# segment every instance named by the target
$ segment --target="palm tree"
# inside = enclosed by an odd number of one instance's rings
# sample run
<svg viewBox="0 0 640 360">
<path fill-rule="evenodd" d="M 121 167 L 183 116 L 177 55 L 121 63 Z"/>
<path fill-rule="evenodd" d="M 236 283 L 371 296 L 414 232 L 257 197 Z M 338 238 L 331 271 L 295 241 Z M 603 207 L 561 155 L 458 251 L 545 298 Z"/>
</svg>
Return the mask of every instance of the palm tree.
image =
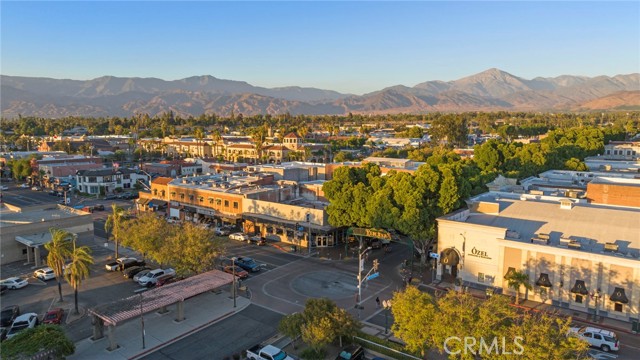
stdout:
<svg viewBox="0 0 640 360">
<path fill-rule="evenodd" d="M 120 232 L 124 230 L 125 226 L 125 210 L 114 203 L 112 203 L 112 212 L 108 217 L 105 223 L 105 230 L 107 233 L 112 230 L 111 237 L 115 244 L 115 259 L 119 258 L 119 250 Z"/>
<path fill-rule="evenodd" d="M 197 141 L 197 145 L 199 148 L 198 152 L 201 157 L 204 157 L 204 153 L 202 141 L 203 140 L 205 135 L 203 129 L 199 127 L 195 129 L 194 133 L 194 137 L 195 137 Z"/>
<path fill-rule="evenodd" d="M 71 262 L 67 270 L 65 270 L 65 280 L 74 288 L 74 294 L 75 314 L 79 314 L 78 305 L 78 290 L 83 280 L 89 278 L 89 265 L 94 263 L 94 259 L 91 255 L 91 249 L 86 246 L 78 247 L 76 248 L 74 240 L 73 249 L 71 256 Z"/>
<path fill-rule="evenodd" d="M 519 304 L 520 295 L 519 291 L 521 286 L 524 286 L 527 290 L 531 290 L 532 286 L 529 282 L 529 276 L 525 272 L 521 271 L 514 271 L 505 275 L 505 280 L 507 280 L 508 286 L 516 291 L 516 295 L 515 304 Z"/>
<path fill-rule="evenodd" d="M 69 232 L 65 230 L 55 228 L 51 228 L 50 231 L 52 237 L 51 241 L 45 244 L 44 247 L 48 251 L 47 260 L 47 265 L 53 269 L 57 281 L 59 294 L 59 302 L 63 302 L 61 287 L 61 282 L 64 272 L 64 266 L 66 261 L 71 257 L 72 249 L 72 243 L 74 236 Z"/>
<path fill-rule="evenodd" d="M 258 127 L 253 131 L 252 136 L 254 143 L 257 155 L 257 159 L 256 164 L 262 157 L 262 152 L 266 139 L 266 131 L 264 127 Z"/>
<path fill-rule="evenodd" d="M 214 143 L 213 156 L 216 157 L 217 157 L 218 144 L 221 139 L 221 135 L 219 130 L 215 129 L 212 134 L 211 136 Z"/>
</svg>

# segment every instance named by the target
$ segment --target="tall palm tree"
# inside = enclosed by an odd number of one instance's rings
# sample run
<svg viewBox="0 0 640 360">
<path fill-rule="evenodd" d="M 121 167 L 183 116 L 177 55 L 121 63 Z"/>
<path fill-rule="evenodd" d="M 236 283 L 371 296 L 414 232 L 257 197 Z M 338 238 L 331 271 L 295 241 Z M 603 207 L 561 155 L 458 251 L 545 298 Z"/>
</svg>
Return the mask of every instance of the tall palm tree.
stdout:
<svg viewBox="0 0 640 360">
<path fill-rule="evenodd" d="M 505 280 L 507 280 L 508 287 L 513 289 L 516 291 L 516 295 L 515 304 L 519 304 L 520 297 L 520 293 L 519 291 L 521 286 L 524 286 L 527 290 L 531 290 L 533 288 L 529 281 L 529 276 L 525 272 L 521 271 L 516 271 L 508 273 L 505 277 Z"/>
<path fill-rule="evenodd" d="M 257 155 L 257 159 L 256 163 L 261 160 L 262 156 L 262 150 L 263 150 L 266 139 L 266 131 L 264 127 L 259 127 L 255 129 L 254 129 L 251 135 L 254 142 L 255 147 Z"/>
<path fill-rule="evenodd" d="M 91 255 L 91 250 L 88 246 L 76 247 L 74 240 L 73 249 L 71 256 L 71 262 L 68 269 L 65 270 L 65 280 L 74 288 L 74 296 L 75 314 L 79 314 L 78 305 L 78 290 L 83 280 L 89 278 L 89 265 L 94 263 L 94 259 Z"/>
<path fill-rule="evenodd" d="M 125 210 L 117 205 L 116 203 L 112 203 L 112 212 L 108 217 L 105 223 L 105 230 L 107 233 L 111 230 L 111 237 L 115 244 L 115 259 L 119 258 L 119 244 L 121 232 L 125 229 Z"/>
<path fill-rule="evenodd" d="M 217 158 L 218 144 L 222 138 L 221 137 L 220 131 L 217 129 L 215 129 L 212 134 L 211 136 L 214 143 L 213 156 Z"/>
<path fill-rule="evenodd" d="M 66 261 L 71 257 L 72 249 L 73 234 L 65 230 L 55 228 L 51 228 L 50 231 L 52 237 L 51 241 L 45 244 L 44 247 L 48 251 L 47 260 L 47 265 L 53 269 L 57 281 L 59 294 L 59 301 L 63 302 L 61 287 L 61 283 L 64 272 L 64 266 Z"/>
<path fill-rule="evenodd" d="M 195 129 L 194 133 L 194 137 L 195 137 L 197 141 L 197 145 L 199 148 L 198 153 L 199 151 L 199 156 L 203 157 L 204 155 L 203 143 L 202 140 L 204 139 L 205 133 L 204 135 L 204 130 L 199 127 Z"/>
</svg>

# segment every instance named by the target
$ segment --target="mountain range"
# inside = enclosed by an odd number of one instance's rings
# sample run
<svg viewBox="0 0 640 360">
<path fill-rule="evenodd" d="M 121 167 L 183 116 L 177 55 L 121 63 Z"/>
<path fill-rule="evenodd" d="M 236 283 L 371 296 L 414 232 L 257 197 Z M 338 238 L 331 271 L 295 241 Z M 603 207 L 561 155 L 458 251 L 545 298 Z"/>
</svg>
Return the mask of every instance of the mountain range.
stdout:
<svg viewBox="0 0 640 360">
<path fill-rule="evenodd" d="M 276 88 L 255 87 L 246 82 L 220 79 L 210 76 L 197 76 L 171 81 L 154 78 L 128 78 L 107 76 L 85 81 L 75 80 L 0 75 L 0 99 L 1 113 L 4 118 L 15 118 L 19 115 L 55 118 L 67 116 L 91 116 L 96 117 L 129 116 L 138 113 L 147 113 L 151 116 L 170 111 L 181 116 L 196 116 L 205 113 L 229 116 L 232 112 L 237 115 L 276 114 L 340 115 L 350 113 L 371 114 L 482 111 L 563 111 L 640 110 L 640 74 L 589 77 L 564 75 L 551 78 L 537 77 L 529 81 L 495 68 L 453 81 L 426 81 L 411 87 L 399 85 L 362 95 L 343 94 L 335 91 L 292 86 Z"/>
</svg>

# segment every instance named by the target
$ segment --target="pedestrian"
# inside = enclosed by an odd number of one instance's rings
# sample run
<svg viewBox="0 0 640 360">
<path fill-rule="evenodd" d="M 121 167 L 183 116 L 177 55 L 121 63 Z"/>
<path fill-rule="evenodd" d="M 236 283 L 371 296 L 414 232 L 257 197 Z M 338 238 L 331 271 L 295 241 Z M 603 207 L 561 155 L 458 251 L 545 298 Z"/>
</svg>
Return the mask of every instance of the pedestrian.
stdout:
<svg viewBox="0 0 640 360">
<path fill-rule="evenodd" d="M 380 301 L 379 297 L 376 297 L 375 302 L 376 300 L 377 308 L 381 307 L 380 306 Z"/>
</svg>

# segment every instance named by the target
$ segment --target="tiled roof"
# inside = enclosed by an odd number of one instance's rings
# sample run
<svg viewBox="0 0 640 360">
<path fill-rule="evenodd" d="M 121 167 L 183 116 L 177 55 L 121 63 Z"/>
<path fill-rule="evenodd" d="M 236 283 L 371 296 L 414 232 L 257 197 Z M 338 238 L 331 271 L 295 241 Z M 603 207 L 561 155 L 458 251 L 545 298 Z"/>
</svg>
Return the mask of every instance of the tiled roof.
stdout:
<svg viewBox="0 0 640 360">
<path fill-rule="evenodd" d="M 290 133 L 283 138 L 292 138 L 301 139 L 301 137 L 296 134 L 297 133 L 292 132 Z"/>
</svg>

